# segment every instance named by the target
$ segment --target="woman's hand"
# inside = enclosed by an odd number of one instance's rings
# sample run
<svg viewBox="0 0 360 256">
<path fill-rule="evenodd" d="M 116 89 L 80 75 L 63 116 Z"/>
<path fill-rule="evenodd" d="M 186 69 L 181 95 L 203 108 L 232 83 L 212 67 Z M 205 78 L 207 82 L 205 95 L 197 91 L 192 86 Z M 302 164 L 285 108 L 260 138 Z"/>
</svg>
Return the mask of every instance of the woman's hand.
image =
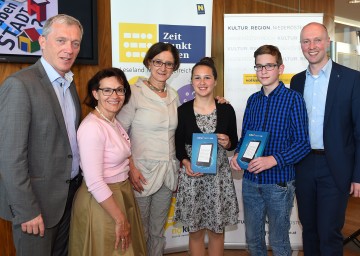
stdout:
<svg viewBox="0 0 360 256">
<path fill-rule="evenodd" d="M 132 157 L 129 158 L 130 162 L 129 165 L 130 169 L 129 174 L 129 179 L 134 189 L 135 190 L 140 193 L 144 190 L 142 183 L 143 184 L 147 185 L 147 181 L 146 180 L 140 171 L 136 168 L 134 163 Z"/>
<path fill-rule="evenodd" d="M 218 142 L 218 144 L 222 146 L 225 150 L 226 149 L 230 148 L 231 144 L 230 139 L 229 141 L 229 136 L 225 134 L 217 134 Z"/>
<path fill-rule="evenodd" d="M 224 97 L 220 96 L 216 96 L 215 98 L 219 104 L 229 104 L 229 100 L 228 102 Z"/>
<path fill-rule="evenodd" d="M 126 218 L 122 215 L 116 222 L 115 227 L 115 234 L 116 238 L 115 245 L 115 249 L 117 250 L 120 243 L 121 249 L 122 251 L 126 251 L 128 249 L 131 242 L 131 234 L 130 225 Z"/>
<path fill-rule="evenodd" d="M 194 173 L 191 168 L 191 163 L 188 159 L 184 159 L 182 162 L 185 168 L 186 172 L 187 175 L 192 177 L 196 177 L 201 176 L 204 174 L 202 173 Z"/>
<path fill-rule="evenodd" d="M 116 201 L 113 195 L 110 196 L 110 197 L 101 202 L 100 203 L 100 204 L 105 210 L 113 219 L 115 223 L 115 250 L 117 250 L 120 244 L 122 251 L 125 251 L 129 246 L 131 242 L 130 229 L 130 224 L 127 219 L 125 215 L 121 210 Z"/>
</svg>

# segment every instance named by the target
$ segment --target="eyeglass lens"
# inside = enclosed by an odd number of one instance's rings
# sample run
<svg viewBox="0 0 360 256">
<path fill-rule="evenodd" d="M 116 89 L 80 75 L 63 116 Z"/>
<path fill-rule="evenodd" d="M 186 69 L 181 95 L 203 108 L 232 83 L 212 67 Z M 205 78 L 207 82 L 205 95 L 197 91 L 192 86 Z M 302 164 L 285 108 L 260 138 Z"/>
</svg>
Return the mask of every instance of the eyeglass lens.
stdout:
<svg viewBox="0 0 360 256">
<path fill-rule="evenodd" d="M 124 88 L 110 89 L 112 88 L 99 88 L 99 90 L 101 90 L 104 96 L 111 96 L 113 93 L 114 92 L 119 96 L 125 95 L 126 91 L 126 89 Z"/>
<path fill-rule="evenodd" d="M 264 68 L 268 71 L 270 71 L 274 70 L 276 66 L 279 66 L 276 64 L 267 64 L 265 65 L 255 65 L 254 67 L 255 71 L 262 71 L 263 67 Z"/>
<path fill-rule="evenodd" d="M 157 67 L 162 67 L 160 66 L 165 65 L 166 68 L 170 69 L 174 68 L 174 63 L 168 62 L 163 62 L 160 60 L 152 60 L 153 65 Z"/>
</svg>

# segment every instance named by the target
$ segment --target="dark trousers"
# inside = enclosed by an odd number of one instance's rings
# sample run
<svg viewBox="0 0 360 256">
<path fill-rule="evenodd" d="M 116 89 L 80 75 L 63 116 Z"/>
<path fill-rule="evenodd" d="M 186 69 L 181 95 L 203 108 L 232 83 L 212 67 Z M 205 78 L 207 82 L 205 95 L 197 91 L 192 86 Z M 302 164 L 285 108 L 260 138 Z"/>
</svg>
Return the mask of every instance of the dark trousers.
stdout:
<svg viewBox="0 0 360 256">
<path fill-rule="evenodd" d="M 303 248 L 305 256 L 339 256 L 343 255 L 343 238 L 341 232 L 345 219 L 345 214 L 349 195 L 338 189 L 328 166 L 325 155 L 316 155 L 311 153 L 296 166 L 296 195 L 298 206 L 299 217 L 303 228 Z"/>
<path fill-rule="evenodd" d="M 67 256 L 68 252 L 68 247 L 69 233 L 71 214 L 71 209 L 74 196 L 82 181 L 82 177 L 83 176 L 79 175 L 71 181 L 69 181 L 69 190 L 66 205 L 63 216 L 57 225 L 51 228 L 46 228 L 44 237 L 36 236 L 22 232 L 21 225 L 13 225 L 13 236 L 16 249 L 16 255 L 19 256 L 47 255 L 58 256 Z"/>
</svg>

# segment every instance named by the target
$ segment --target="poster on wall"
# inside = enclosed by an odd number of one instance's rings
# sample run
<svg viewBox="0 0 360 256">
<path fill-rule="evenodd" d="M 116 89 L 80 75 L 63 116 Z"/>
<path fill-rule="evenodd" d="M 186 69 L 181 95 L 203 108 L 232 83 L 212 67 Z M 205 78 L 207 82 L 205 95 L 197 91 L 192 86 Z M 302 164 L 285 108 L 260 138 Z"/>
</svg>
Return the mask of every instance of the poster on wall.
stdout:
<svg viewBox="0 0 360 256">
<path fill-rule="evenodd" d="M 303 56 L 300 46 L 300 34 L 302 27 L 310 22 L 323 22 L 323 14 L 295 14 L 225 14 L 224 20 L 224 94 L 226 99 L 230 101 L 234 108 L 236 113 L 238 131 L 239 137 L 241 133 L 242 121 L 248 97 L 252 94 L 260 90 L 261 86 L 256 77 L 256 73 L 254 70 L 254 51 L 263 44 L 271 44 L 277 46 L 282 54 L 285 69 L 283 74 L 280 78 L 286 86 L 289 86 L 292 76 L 297 73 L 306 69 L 307 65 L 307 61 Z M 246 246 L 244 217 L 241 193 L 242 175 L 235 173 L 233 175 L 240 209 L 239 224 L 235 226 L 227 227 L 225 234 L 225 248 L 237 248 Z M 302 247 L 301 228 L 297 213 L 297 206 L 295 200 L 293 210 L 291 216 L 291 227 L 289 232 L 290 240 L 293 249 L 298 249 Z M 268 226 L 266 223 L 266 240 L 268 245 Z"/>
<path fill-rule="evenodd" d="M 176 71 L 174 71 L 167 83 L 178 92 L 179 98 L 181 103 L 191 100 L 194 96 L 192 87 L 190 83 L 191 79 L 191 70 L 195 63 L 205 56 L 211 56 L 212 4 L 212 0 L 206 0 L 196 1 L 192 0 L 184 1 L 172 1 L 169 6 L 169 1 L 165 0 L 147 1 L 149 0 L 125 1 L 111 0 L 111 29 L 112 51 L 112 65 L 122 69 L 125 73 L 130 84 L 134 84 L 139 77 L 149 77 L 150 73 L 143 64 L 143 59 L 148 49 L 156 42 L 164 42 L 173 44 L 179 51 L 180 55 L 180 68 Z M 166 245 L 165 252 L 171 252 L 187 250 L 188 246 L 188 232 L 187 227 L 173 221 L 175 202 L 175 196 L 172 201 L 168 219 L 165 228 Z"/>
<path fill-rule="evenodd" d="M 179 51 L 180 55 L 180 68 L 174 72 L 168 81 L 168 84 L 178 91 L 179 96 L 181 103 L 185 102 L 193 98 L 193 91 L 190 81 L 191 70 L 194 64 L 200 60 L 203 56 L 210 56 L 211 52 L 212 7 L 212 0 L 198 1 L 173 1 L 169 9 L 169 2 L 165 0 L 152 1 L 142 0 L 126 2 L 111 0 L 111 27 L 112 49 L 112 60 L 113 66 L 121 68 L 125 73 L 131 84 L 135 83 L 138 78 L 143 76 L 147 78 L 150 74 L 143 64 L 143 59 L 148 49 L 156 42 L 164 42 L 174 44 Z"/>
<path fill-rule="evenodd" d="M 97 0 L 79 0 L 75 1 L 69 0 L 0 0 L 0 62 L 31 63 L 35 63 L 42 54 L 38 40 L 43 30 L 45 23 L 49 18 L 59 14 L 66 14 L 74 17 L 79 20 L 83 27 L 84 31 L 79 53 L 75 63 L 88 64 L 97 64 L 98 56 L 97 47 Z"/>
<path fill-rule="evenodd" d="M 42 34 L 42 28 L 47 19 L 57 14 L 58 12 L 58 1 L 36 1 L 14 0 L 12 1 L 6 0 L 4 1 L 0 1 L 0 43 L 1 47 L 0 54 L 21 55 L 41 55 L 40 47 L 38 41 L 39 36 Z"/>
</svg>

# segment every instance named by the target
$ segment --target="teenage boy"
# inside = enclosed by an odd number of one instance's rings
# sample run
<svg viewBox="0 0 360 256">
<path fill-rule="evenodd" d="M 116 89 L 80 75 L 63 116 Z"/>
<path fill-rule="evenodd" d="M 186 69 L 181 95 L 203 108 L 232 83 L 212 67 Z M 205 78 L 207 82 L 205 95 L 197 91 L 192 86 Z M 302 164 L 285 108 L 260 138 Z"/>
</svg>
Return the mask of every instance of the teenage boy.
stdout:
<svg viewBox="0 0 360 256">
<path fill-rule="evenodd" d="M 246 239 L 251 255 L 256 256 L 267 256 L 267 250 L 265 239 L 265 222 L 267 216 L 269 224 L 269 241 L 274 255 L 291 255 L 291 249 L 289 237 L 290 217 L 293 204 L 295 188 L 294 184 L 295 174 L 294 164 L 298 162 L 311 151 L 308 130 L 308 118 L 304 100 L 300 94 L 285 87 L 284 83 L 279 80 L 279 76 L 283 73 L 284 69 L 281 53 L 277 47 L 270 45 L 263 45 L 254 52 L 256 77 L 262 85 L 262 89 L 249 97 L 243 118 L 242 135 L 234 156 L 231 161 L 231 166 L 236 170 L 242 170 L 236 161 L 239 150 L 247 130 L 263 131 L 269 133 L 269 138 L 263 156 L 251 160 L 247 168 L 244 172 L 242 187 L 245 227 L 246 225 Z"/>
</svg>

